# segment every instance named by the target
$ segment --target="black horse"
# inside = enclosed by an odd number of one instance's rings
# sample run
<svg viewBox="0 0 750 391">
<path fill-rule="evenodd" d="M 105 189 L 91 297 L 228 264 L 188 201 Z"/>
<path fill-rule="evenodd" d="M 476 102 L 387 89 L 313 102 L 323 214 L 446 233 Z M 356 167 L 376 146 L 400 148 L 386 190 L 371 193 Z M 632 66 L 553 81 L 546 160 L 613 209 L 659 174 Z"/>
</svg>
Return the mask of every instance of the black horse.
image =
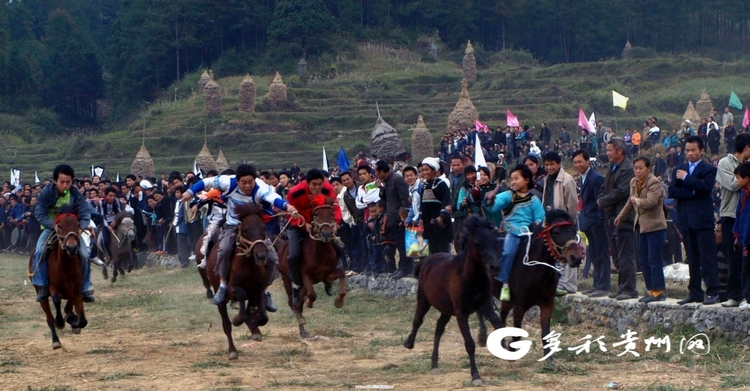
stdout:
<svg viewBox="0 0 750 391">
<path fill-rule="evenodd" d="M 463 226 L 461 251 L 455 256 L 448 253 L 433 254 L 417 265 L 415 272 L 418 276 L 417 305 L 412 330 L 404 344 L 407 349 L 413 348 L 416 335 L 425 315 L 432 305 L 441 313 L 436 326 L 431 364 L 433 372 L 437 372 L 439 341 L 451 316 L 456 316 L 458 325 L 464 339 L 465 347 L 469 356 L 473 383 L 479 386 L 482 382 L 475 361 L 475 344 L 470 332 L 468 317 L 475 312 L 487 313 L 490 320 L 496 328 L 501 328 L 501 322 L 492 309 L 491 287 L 493 278 L 499 267 L 499 248 L 497 239 L 493 232 L 491 222 L 485 218 L 474 215 L 466 219 Z"/>
<path fill-rule="evenodd" d="M 532 306 L 540 306 L 540 319 L 543 339 L 550 331 L 550 323 L 555 304 L 556 290 L 559 279 L 559 273 L 555 267 L 557 260 L 575 268 L 580 266 L 583 254 L 578 242 L 577 229 L 574 221 L 565 211 L 556 209 L 547 212 L 544 226 L 532 226 L 530 239 L 532 243 L 528 244 L 529 238 L 523 238 L 516 256 L 510 276 L 511 301 L 501 302 L 500 319 L 504 328 L 508 314 L 512 308 L 514 327 L 520 328 L 525 314 Z M 487 312 L 478 313 L 480 329 L 479 338 L 480 347 L 486 345 L 487 333 L 483 318 L 487 316 Z M 493 278 L 493 297 L 499 297 L 502 283 Z M 549 348 L 544 348 L 545 355 L 549 354 Z M 495 315 L 494 310 L 490 310 L 491 315 Z M 514 337 L 514 342 L 520 338 Z"/>
</svg>

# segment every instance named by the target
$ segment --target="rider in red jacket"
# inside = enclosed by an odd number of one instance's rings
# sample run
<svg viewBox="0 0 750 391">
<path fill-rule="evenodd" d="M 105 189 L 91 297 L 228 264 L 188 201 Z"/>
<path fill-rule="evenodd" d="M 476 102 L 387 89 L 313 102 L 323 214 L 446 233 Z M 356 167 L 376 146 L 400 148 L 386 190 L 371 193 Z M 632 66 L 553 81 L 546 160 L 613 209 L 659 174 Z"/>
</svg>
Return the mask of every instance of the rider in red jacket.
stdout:
<svg viewBox="0 0 750 391">
<path fill-rule="evenodd" d="M 315 206 L 313 201 L 319 199 L 321 195 L 333 199 L 334 221 L 334 233 L 338 230 L 342 217 L 341 209 L 337 202 L 336 194 L 331 184 L 327 181 L 323 172 L 318 169 L 311 169 L 307 174 L 305 180 L 290 189 L 286 200 L 295 207 L 306 223 L 300 228 L 300 217 L 291 217 L 288 233 L 289 240 L 288 275 L 292 282 L 293 304 L 297 305 L 299 301 L 299 295 L 302 284 L 301 269 L 301 248 L 304 239 L 309 236 L 312 218 L 312 211 Z M 341 266 L 342 265 L 343 247 L 339 239 L 332 242 Z M 331 294 L 331 284 L 325 283 L 326 294 Z"/>
</svg>

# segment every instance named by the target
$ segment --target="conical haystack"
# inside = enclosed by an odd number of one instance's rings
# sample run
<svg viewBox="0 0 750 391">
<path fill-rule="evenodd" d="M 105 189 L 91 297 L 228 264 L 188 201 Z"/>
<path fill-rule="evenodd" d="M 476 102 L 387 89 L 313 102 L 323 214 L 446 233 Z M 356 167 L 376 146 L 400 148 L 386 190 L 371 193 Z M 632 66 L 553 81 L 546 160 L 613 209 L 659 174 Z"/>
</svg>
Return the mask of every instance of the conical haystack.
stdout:
<svg viewBox="0 0 750 391">
<path fill-rule="evenodd" d="M 405 149 L 397 131 L 395 129 L 382 119 L 378 107 L 378 117 L 376 121 L 376 124 L 371 135 L 371 152 L 376 155 L 378 159 L 383 159 L 387 160 L 391 158 L 395 160 L 403 160 L 406 154 Z"/>
<path fill-rule="evenodd" d="M 221 99 L 222 101 L 220 86 L 211 78 L 207 83 L 203 91 L 204 105 L 204 112 L 207 116 L 212 117 L 220 117 L 222 114 L 222 108 Z"/>
<path fill-rule="evenodd" d="M 475 125 L 475 121 L 479 119 L 478 112 L 471 101 L 470 97 L 467 90 L 467 82 L 464 78 L 462 82 L 462 90 L 458 101 L 454 109 L 448 118 L 447 131 L 452 132 L 462 129 L 472 129 Z"/>
<path fill-rule="evenodd" d="M 217 170 L 220 173 L 225 170 L 229 168 L 229 165 L 227 160 L 224 155 L 222 150 L 220 149 L 219 155 L 218 156 L 216 160 L 216 164 Z"/>
<path fill-rule="evenodd" d="M 277 105 L 281 104 L 287 100 L 287 86 L 283 82 L 281 76 L 278 71 L 277 72 L 269 88 L 268 93 L 268 97 L 272 105 Z"/>
<path fill-rule="evenodd" d="M 476 64 L 476 60 L 474 52 L 474 49 L 469 39 L 466 48 L 462 66 L 463 70 L 463 78 L 469 82 L 476 82 L 477 73 Z"/>
<path fill-rule="evenodd" d="M 197 156 L 195 160 L 199 169 L 200 169 L 204 172 L 211 170 L 217 170 L 217 162 L 213 158 L 207 147 L 207 143 L 204 143 L 203 147 Z"/>
<path fill-rule="evenodd" d="M 682 118 L 685 120 L 689 120 L 694 124 L 698 124 L 701 118 L 697 111 L 696 110 L 692 101 L 689 101 L 689 104 Z"/>
<path fill-rule="evenodd" d="M 206 85 L 210 79 L 209 71 L 205 70 L 204 70 L 198 82 L 198 92 L 202 94 Z"/>
<path fill-rule="evenodd" d="M 255 97 L 256 93 L 255 84 L 251 76 L 247 74 L 242 82 L 240 86 L 239 95 L 239 100 L 240 104 L 239 109 L 240 112 L 255 112 Z"/>
<path fill-rule="evenodd" d="M 142 145 L 135 158 L 131 165 L 131 173 L 137 176 L 141 176 L 145 178 L 149 178 L 154 176 L 154 163 L 152 158 L 144 145 Z"/>
<path fill-rule="evenodd" d="M 623 59 L 631 59 L 631 52 L 632 46 L 628 39 L 620 57 Z"/>
<path fill-rule="evenodd" d="M 421 162 L 426 157 L 434 156 L 433 137 L 425 124 L 422 116 L 420 114 L 418 121 L 411 138 L 411 162 Z"/>
<path fill-rule="evenodd" d="M 711 116 L 713 108 L 714 108 L 712 102 L 709 97 L 706 90 L 703 90 L 700 98 L 697 102 L 695 107 L 698 114 L 701 118 L 708 118 Z"/>
</svg>

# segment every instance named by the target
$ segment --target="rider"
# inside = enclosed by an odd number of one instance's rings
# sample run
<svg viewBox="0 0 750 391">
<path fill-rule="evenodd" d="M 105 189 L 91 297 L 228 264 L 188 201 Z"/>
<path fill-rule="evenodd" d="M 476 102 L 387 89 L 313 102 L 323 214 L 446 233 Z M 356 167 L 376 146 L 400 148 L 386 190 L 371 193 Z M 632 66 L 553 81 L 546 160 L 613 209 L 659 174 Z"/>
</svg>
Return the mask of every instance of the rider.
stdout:
<svg viewBox="0 0 750 391">
<path fill-rule="evenodd" d="M 183 194 L 182 199 L 187 202 L 198 192 L 215 188 L 222 192 L 222 197 L 227 198 L 227 213 L 226 220 L 219 235 L 219 247 L 217 257 L 217 263 L 214 270 L 220 277 L 220 286 L 213 300 L 214 304 L 219 305 L 225 302 L 228 277 L 230 265 L 229 259 L 233 251 L 239 223 L 238 216 L 235 211 L 235 206 L 251 203 L 261 205 L 267 217 L 273 215 L 273 208 L 284 210 L 290 213 L 295 213 L 296 209 L 280 197 L 274 189 L 258 178 L 255 167 L 248 164 L 240 164 L 236 171 L 236 175 L 222 175 L 204 179 L 195 183 L 192 187 Z M 266 245 L 268 250 L 267 261 L 267 276 L 266 287 L 270 286 L 275 276 L 278 263 L 278 257 L 270 239 L 266 238 Z M 266 291 L 266 307 L 268 311 L 275 312 L 276 308 L 271 298 L 270 292 Z"/>
<path fill-rule="evenodd" d="M 320 169 L 310 169 L 307 174 L 305 179 L 291 189 L 287 197 L 289 203 L 299 211 L 299 217 L 292 216 L 288 232 L 289 244 L 288 269 L 288 276 L 292 283 L 293 304 L 297 305 L 300 299 L 299 295 L 302 284 L 301 267 L 301 248 L 304 240 L 311 231 L 312 214 L 311 197 L 321 194 L 333 200 L 334 218 L 334 233 L 338 230 L 342 217 L 341 209 L 337 202 L 337 196 L 333 187 L 325 178 L 325 174 Z M 338 239 L 332 242 L 341 266 L 344 253 L 343 247 Z M 326 293 L 330 294 L 331 285 L 326 283 Z M 300 222 L 304 220 L 304 226 L 300 227 Z"/>
<path fill-rule="evenodd" d="M 57 227 L 55 221 L 58 209 L 63 206 L 70 205 L 76 210 L 80 229 L 85 230 L 89 229 L 91 210 L 83 195 L 77 188 L 72 186 L 74 171 L 72 167 L 66 164 L 59 164 L 53 171 L 53 183 L 48 184 L 40 193 L 37 199 L 37 205 L 35 209 L 35 217 L 44 228 L 38 239 L 33 257 L 32 269 L 34 273 L 32 277 L 32 282 L 38 289 L 37 303 L 43 301 L 49 296 L 49 282 L 46 259 L 40 259 L 49 237 L 55 232 Z M 83 301 L 88 303 L 96 301 L 91 290 L 89 256 L 88 247 L 81 241 L 79 248 L 79 256 L 83 273 Z"/>
<path fill-rule="evenodd" d="M 217 233 L 222 221 L 224 221 L 226 212 L 225 200 L 219 189 L 214 188 L 202 194 L 198 195 L 202 202 L 205 202 L 207 206 L 206 214 L 208 223 L 205 232 L 206 232 L 201 244 L 200 253 L 204 256 L 197 268 L 205 269 L 207 262 L 207 249 L 210 241 L 215 243 L 215 233 Z"/>
<path fill-rule="evenodd" d="M 111 186 L 104 189 L 105 197 L 99 201 L 96 207 L 97 212 L 104 218 L 104 224 L 106 224 L 107 228 L 102 230 L 102 244 L 104 261 L 108 263 L 109 261 L 110 254 L 108 254 L 110 237 L 111 232 L 115 229 L 115 218 L 119 212 L 125 209 L 125 206 L 121 204 L 117 197 L 117 189 Z"/>
</svg>

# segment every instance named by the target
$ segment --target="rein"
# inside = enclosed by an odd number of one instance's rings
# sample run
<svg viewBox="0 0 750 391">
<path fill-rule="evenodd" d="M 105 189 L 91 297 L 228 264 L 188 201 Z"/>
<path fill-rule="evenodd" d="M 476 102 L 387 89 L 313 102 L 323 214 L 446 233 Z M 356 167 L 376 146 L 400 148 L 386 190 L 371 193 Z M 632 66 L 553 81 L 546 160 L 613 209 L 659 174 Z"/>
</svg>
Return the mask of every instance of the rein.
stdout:
<svg viewBox="0 0 750 391">
<path fill-rule="evenodd" d="M 251 241 L 243 237 L 240 230 L 237 235 L 236 244 L 237 249 L 242 251 L 236 255 L 246 256 L 250 254 L 255 245 L 260 244 L 265 244 L 266 239 L 260 239 L 253 241 Z"/>
<path fill-rule="evenodd" d="M 322 239 L 318 236 L 313 235 L 313 231 L 318 232 L 318 233 L 325 227 L 329 227 L 333 231 L 334 227 L 334 223 L 329 223 L 327 222 L 321 223 L 316 220 L 315 215 L 316 211 L 323 209 L 333 209 L 333 207 L 329 205 L 322 205 L 315 207 L 311 213 L 312 219 L 312 230 L 309 234 L 310 238 L 317 241 L 326 242 L 331 242 L 339 238 L 333 234 L 330 240 L 326 240 Z"/>
<path fill-rule="evenodd" d="M 571 221 L 562 221 L 546 227 L 539 233 L 538 238 L 543 240 L 546 245 L 548 250 L 555 260 L 563 260 L 562 255 L 570 246 L 578 243 L 578 241 L 572 239 L 561 246 L 554 242 L 554 241 L 551 237 L 551 230 L 559 227 L 568 226 L 572 226 L 575 224 Z M 555 266 L 547 263 L 529 260 L 529 253 L 531 241 L 533 233 L 529 231 L 527 227 L 521 227 L 521 231 L 520 236 L 527 236 L 528 238 L 525 253 L 522 264 L 526 266 L 532 266 L 541 265 L 551 268 L 559 273 L 559 269 Z"/>
</svg>

